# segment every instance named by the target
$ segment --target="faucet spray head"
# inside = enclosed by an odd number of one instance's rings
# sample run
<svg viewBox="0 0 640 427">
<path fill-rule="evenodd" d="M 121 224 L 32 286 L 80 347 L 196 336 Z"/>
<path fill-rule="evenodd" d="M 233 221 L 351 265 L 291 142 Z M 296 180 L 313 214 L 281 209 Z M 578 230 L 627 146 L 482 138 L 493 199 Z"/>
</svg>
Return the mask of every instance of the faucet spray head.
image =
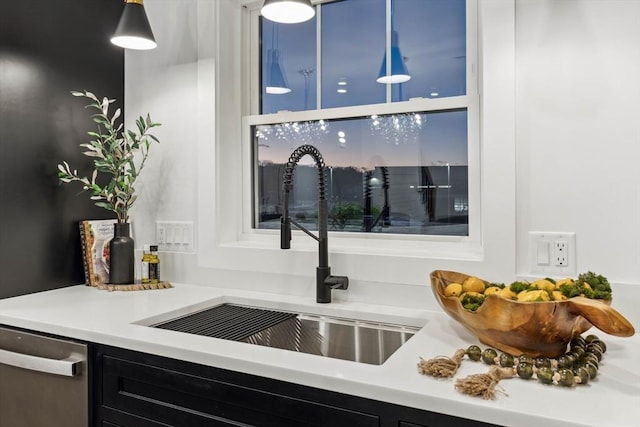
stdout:
<svg viewBox="0 0 640 427">
<path fill-rule="evenodd" d="M 281 234 L 280 232 L 281 239 L 281 249 L 290 249 L 291 245 L 290 246 L 291 236 L 291 226 L 290 219 L 286 216 L 281 216 Z"/>
<path fill-rule="evenodd" d="M 289 194 L 293 187 L 293 185 L 291 181 L 284 183 L 283 187 L 284 191 L 284 202 L 283 213 L 281 217 L 281 230 L 280 234 L 281 240 L 281 249 L 290 249 L 291 233 L 291 222 L 289 216 L 289 212 L 288 208 L 289 202 Z"/>
</svg>

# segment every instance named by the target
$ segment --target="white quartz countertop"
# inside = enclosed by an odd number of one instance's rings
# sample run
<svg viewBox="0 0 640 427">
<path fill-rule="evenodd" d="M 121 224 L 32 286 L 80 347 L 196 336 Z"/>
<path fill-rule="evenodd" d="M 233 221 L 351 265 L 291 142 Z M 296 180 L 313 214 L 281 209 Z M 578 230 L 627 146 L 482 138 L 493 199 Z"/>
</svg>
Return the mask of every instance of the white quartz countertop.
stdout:
<svg viewBox="0 0 640 427">
<path fill-rule="evenodd" d="M 18 297 L 0 300 L 0 324 L 12 326 L 145 352 L 286 381 L 500 425 L 523 427 L 552 427 L 583 426 L 640 427 L 640 337 L 621 338 L 610 336 L 594 328 L 587 332 L 597 334 L 608 346 L 597 379 L 584 386 L 567 388 L 514 378 L 501 381 L 496 399 L 486 400 L 461 394 L 454 389 L 454 380 L 436 379 L 418 374 L 416 365 L 420 357 L 427 359 L 440 355 L 450 356 L 458 349 L 477 344 L 484 348 L 473 335 L 442 312 L 348 302 L 316 304 L 311 297 L 299 297 L 174 283 L 173 289 L 129 292 L 108 292 L 85 286 L 75 286 Z M 233 302 L 264 307 L 384 322 L 425 326 L 382 365 L 376 366 L 152 328 L 143 325 L 192 311 L 224 303 Z M 487 371 L 488 365 L 465 358 L 455 378 Z"/>
</svg>

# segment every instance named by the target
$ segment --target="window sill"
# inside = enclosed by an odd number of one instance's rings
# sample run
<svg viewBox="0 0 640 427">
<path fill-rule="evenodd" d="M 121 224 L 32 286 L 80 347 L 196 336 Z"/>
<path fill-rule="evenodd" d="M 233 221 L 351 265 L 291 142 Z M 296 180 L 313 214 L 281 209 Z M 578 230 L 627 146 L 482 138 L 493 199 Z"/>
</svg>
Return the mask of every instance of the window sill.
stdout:
<svg viewBox="0 0 640 427">
<path fill-rule="evenodd" d="M 329 235 L 329 264 L 334 274 L 345 275 L 354 281 L 404 284 L 424 286 L 428 281 L 428 272 L 439 269 L 458 271 L 468 271 L 471 265 L 482 265 L 485 257 L 480 243 L 464 243 L 449 241 L 433 242 L 402 240 L 358 239 Z M 241 235 L 239 239 L 200 246 L 198 253 L 198 267 L 259 273 L 269 275 L 275 275 L 286 281 L 286 277 L 294 276 L 311 278 L 314 274 L 318 259 L 318 250 L 316 241 L 299 232 L 294 232 L 290 250 L 281 250 L 279 234 L 274 232 L 261 232 Z"/>
<path fill-rule="evenodd" d="M 346 233 L 329 233 L 329 254 L 339 254 L 372 257 L 404 257 L 430 259 L 447 259 L 463 261 L 481 261 L 483 256 L 481 245 L 476 242 L 469 242 L 467 238 L 439 236 L 435 242 L 433 236 L 407 236 L 379 234 L 355 237 Z M 279 233 L 265 230 L 254 230 L 253 232 L 242 234 L 238 240 L 219 243 L 219 248 L 231 248 L 261 250 L 280 250 L 280 240 Z M 293 230 L 290 252 L 317 252 L 317 242 L 299 231 Z"/>
</svg>

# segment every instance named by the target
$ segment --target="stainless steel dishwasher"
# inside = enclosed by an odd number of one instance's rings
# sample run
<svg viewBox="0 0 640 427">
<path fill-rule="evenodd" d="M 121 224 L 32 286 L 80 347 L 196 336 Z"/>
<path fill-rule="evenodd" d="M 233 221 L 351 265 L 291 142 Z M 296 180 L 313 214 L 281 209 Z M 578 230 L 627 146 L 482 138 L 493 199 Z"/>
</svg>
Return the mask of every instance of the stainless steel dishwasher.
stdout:
<svg viewBox="0 0 640 427">
<path fill-rule="evenodd" d="M 87 427 L 89 423 L 88 399 L 87 346 L 80 343 L 43 336 L 12 329 L 0 327 L 0 427 Z"/>
</svg>

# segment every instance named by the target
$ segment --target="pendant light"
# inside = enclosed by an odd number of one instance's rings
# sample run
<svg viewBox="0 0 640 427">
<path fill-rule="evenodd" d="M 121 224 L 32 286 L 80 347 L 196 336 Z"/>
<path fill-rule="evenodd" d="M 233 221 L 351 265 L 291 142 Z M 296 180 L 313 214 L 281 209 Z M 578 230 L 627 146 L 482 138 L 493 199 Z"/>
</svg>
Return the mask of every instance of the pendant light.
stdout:
<svg viewBox="0 0 640 427">
<path fill-rule="evenodd" d="M 411 77 L 407 69 L 404 58 L 401 53 L 399 46 L 399 37 L 397 32 L 394 27 L 394 0 L 392 0 L 391 21 L 391 69 L 389 75 L 387 71 L 387 51 L 383 56 L 382 64 L 376 82 L 384 84 L 392 84 L 403 83 L 411 79 Z"/>
<path fill-rule="evenodd" d="M 280 61 L 280 53 L 276 43 L 277 38 L 276 29 L 277 24 L 273 23 L 272 26 L 272 44 L 271 49 L 268 49 L 267 54 L 267 75 L 265 91 L 269 94 L 285 94 L 291 92 L 291 90 L 289 86 L 285 75 L 282 69 Z"/>
<path fill-rule="evenodd" d="M 125 6 L 116 30 L 111 40 L 112 43 L 120 47 L 129 49 L 142 50 L 154 49 L 157 45 L 148 20 L 143 4 L 143 0 L 125 0 Z"/>
<path fill-rule="evenodd" d="M 311 4 L 311 0 L 265 0 L 261 12 L 262 16 L 274 22 L 290 24 L 304 22 L 312 18 L 315 14 L 315 10 Z"/>
</svg>

